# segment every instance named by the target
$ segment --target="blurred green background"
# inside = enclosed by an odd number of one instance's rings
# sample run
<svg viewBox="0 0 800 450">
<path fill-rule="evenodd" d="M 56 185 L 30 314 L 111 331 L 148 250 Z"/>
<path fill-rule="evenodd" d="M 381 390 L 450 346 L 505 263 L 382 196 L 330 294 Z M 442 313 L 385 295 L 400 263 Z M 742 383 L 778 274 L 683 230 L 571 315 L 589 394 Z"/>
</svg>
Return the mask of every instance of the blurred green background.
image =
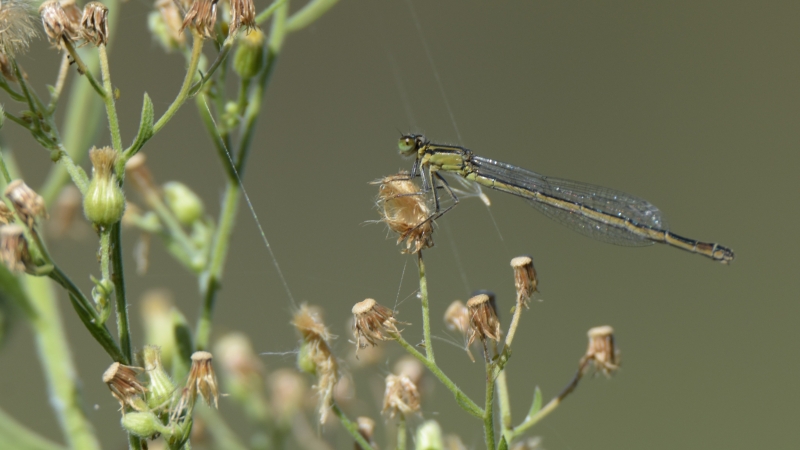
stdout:
<svg viewBox="0 0 800 450">
<path fill-rule="evenodd" d="M 411 166 L 396 153 L 398 131 L 424 132 L 434 142 L 461 144 L 483 155 L 546 174 L 612 187 L 647 199 L 664 210 L 674 233 L 731 246 L 738 258 L 728 267 L 664 246 L 634 249 L 598 243 L 551 222 L 517 198 L 490 192 L 491 210 L 474 198 L 463 202 L 439 222 L 435 248 L 426 252 L 438 361 L 476 399 L 482 398 L 483 374 L 450 339 L 440 319 L 452 299 L 466 300 L 473 289 L 494 289 L 505 313 L 514 301 L 509 259 L 523 253 L 532 254 L 540 277 L 540 298 L 524 316 L 508 370 L 515 423 L 524 417 L 537 384 L 548 400 L 567 383 L 585 349 L 589 327 L 612 324 L 623 353 L 623 369 L 612 379 L 586 379 L 561 407 L 533 430 L 547 449 L 795 449 L 800 441 L 798 370 L 798 200 L 800 73 L 800 2 L 464 2 L 460 1 L 414 2 L 416 21 L 406 1 L 345 0 L 308 29 L 290 36 L 267 94 L 245 185 L 295 299 L 323 307 L 341 357 L 351 350 L 346 325 L 353 304 L 369 296 L 390 307 L 398 299 L 409 342 L 421 338 L 413 259 L 400 253 L 382 225 L 366 225 L 377 217 L 371 180 Z M 250 214 L 242 207 L 216 312 L 215 335 L 237 329 L 250 335 L 258 352 L 284 352 L 296 349 L 296 336 L 288 323 L 292 308 Z M 149 92 L 159 115 L 175 97 L 185 70 L 182 57 L 164 54 L 147 33 L 148 1 L 124 3 L 110 63 L 125 141 L 134 138 L 143 91 Z M 157 181 L 180 180 L 194 188 L 216 215 L 224 177 L 191 102 L 144 150 Z M 29 327 L 15 326 L 0 353 L 0 405 L 28 426 L 59 442 L 61 433 L 49 406 Z M 79 322 L 64 297 L 63 312 L 90 416 L 107 448 L 124 448 L 116 404 L 99 378 L 110 362 Z M 167 287 L 193 323 L 199 302 L 196 281 L 154 242 L 149 274 L 138 278 L 127 259 L 135 346 L 143 346 L 137 299 L 149 287 Z M 459 409 L 439 385 L 423 404 L 423 417 L 437 419 L 447 432 L 458 432 L 469 448 L 483 448 L 482 431 L 477 421 Z M 52 241 L 54 257 L 88 291 L 90 273 L 98 275 L 91 232 L 81 240 Z M 51 162 L 31 137 L 8 122 L 2 131 L 16 151 L 31 186 L 38 186 Z M 54 79 L 59 58 L 42 40 L 20 61 L 40 90 Z M 357 375 L 359 400 L 349 407 L 350 414 L 376 414 L 380 398 L 375 396 L 390 363 Z M 292 355 L 263 357 L 270 368 L 293 365 Z M 220 408 L 234 423 L 240 416 L 224 398 Z M 347 436 L 334 430 L 337 448 L 351 448 Z M 124 238 L 130 247 L 138 234 L 129 230 Z M 401 353 L 389 343 L 387 355 L 393 359 Z"/>
</svg>

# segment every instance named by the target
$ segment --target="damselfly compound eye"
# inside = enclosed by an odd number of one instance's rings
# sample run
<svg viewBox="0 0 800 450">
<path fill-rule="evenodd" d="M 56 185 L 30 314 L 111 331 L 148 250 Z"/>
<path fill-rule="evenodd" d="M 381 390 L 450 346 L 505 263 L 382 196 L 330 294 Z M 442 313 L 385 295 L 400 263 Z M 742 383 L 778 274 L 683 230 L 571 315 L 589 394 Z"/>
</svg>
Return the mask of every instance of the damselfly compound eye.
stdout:
<svg viewBox="0 0 800 450">
<path fill-rule="evenodd" d="M 398 149 L 402 156 L 411 156 L 416 149 L 416 144 L 414 136 L 407 135 L 402 137 L 401 138 L 398 143 Z"/>
</svg>

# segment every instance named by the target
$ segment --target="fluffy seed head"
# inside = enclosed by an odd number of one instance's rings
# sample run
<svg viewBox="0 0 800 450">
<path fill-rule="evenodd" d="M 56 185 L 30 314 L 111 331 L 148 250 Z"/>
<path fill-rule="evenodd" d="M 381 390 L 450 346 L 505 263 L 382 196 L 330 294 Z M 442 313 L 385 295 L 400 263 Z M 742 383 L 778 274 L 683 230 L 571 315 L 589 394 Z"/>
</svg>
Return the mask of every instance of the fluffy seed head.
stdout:
<svg viewBox="0 0 800 450">
<path fill-rule="evenodd" d="M 589 329 L 588 334 L 589 342 L 587 352 L 584 358 L 592 362 L 596 369 L 609 376 L 619 368 L 621 361 L 621 352 L 616 348 L 612 326 L 600 326 Z"/>
<path fill-rule="evenodd" d="M 294 314 L 292 324 L 298 331 L 303 339 L 298 362 L 302 370 L 313 372 L 317 378 L 317 383 L 313 386 L 319 399 L 319 407 L 320 423 L 324 424 L 329 414 L 333 399 L 333 392 L 338 379 L 338 366 L 328 343 L 333 337 L 328 331 L 321 319 L 319 313 L 306 305 L 301 305 L 300 309 Z"/>
<path fill-rule="evenodd" d="M 16 224 L 11 224 L 0 227 L 0 260 L 11 272 L 20 273 L 26 271 L 31 271 L 35 268 L 30 254 L 27 240 L 25 236 L 23 227 Z"/>
<path fill-rule="evenodd" d="M 419 411 L 420 407 L 420 396 L 417 387 L 410 378 L 404 375 L 396 375 L 390 374 L 386 379 L 386 383 L 383 406 L 383 412 L 388 414 L 392 417 L 399 413 L 406 416 Z"/>
<path fill-rule="evenodd" d="M 488 338 L 498 342 L 501 337 L 500 323 L 497 316 L 494 298 L 494 296 L 486 293 L 481 293 L 472 297 L 467 303 L 470 321 L 468 345 L 471 345 L 478 337 L 482 342 Z"/>
<path fill-rule="evenodd" d="M 141 411 L 143 403 L 141 397 L 143 397 L 147 391 L 146 387 L 135 377 L 139 374 L 143 372 L 144 368 L 123 365 L 116 361 L 105 371 L 102 377 L 103 382 L 108 386 L 112 394 L 120 402 L 120 407 L 124 415 L 124 410 L 126 405 Z"/>
<path fill-rule="evenodd" d="M 382 217 L 381 221 L 387 224 L 390 230 L 398 234 L 398 244 L 404 240 L 406 241 L 406 247 L 403 253 L 419 253 L 422 249 L 433 247 L 433 227 L 431 218 L 431 209 L 425 201 L 426 197 L 410 179 L 408 172 L 401 172 L 396 175 L 386 177 L 372 183 L 379 185 L 379 192 L 377 205 Z"/>
<path fill-rule="evenodd" d="M 370 345 L 375 346 L 377 341 L 389 340 L 392 339 L 391 334 L 396 334 L 400 332 L 396 327 L 397 320 L 393 318 L 394 312 L 390 309 L 385 307 L 377 303 L 374 299 L 368 298 L 354 305 L 352 311 L 354 318 L 353 333 L 356 340 L 357 351 Z"/>
<path fill-rule="evenodd" d="M 34 25 L 34 3 L 29 0 L 4 0 L 0 5 L 0 51 L 7 60 L 6 55 L 13 57 L 18 53 L 24 52 L 28 49 L 30 40 L 37 36 L 37 31 Z"/>
<path fill-rule="evenodd" d="M 80 23 L 82 36 L 88 42 L 96 46 L 103 45 L 107 45 L 108 39 L 107 17 L 109 11 L 106 6 L 99 2 L 90 2 L 85 5 Z"/>
<path fill-rule="evenodd" d="M 20 178 L 8 184 L 5 191 L 5 196 L 10 200 L 20 219 L 29 227 L 33 227 L 37 218 L 47 218 L 47 214 L 44 199 L 23 182 Z"/>
<path fill-rule="evenodd" d="M 537 276 L 531 256 L 520 256 L 512 259 L 511 263 L 514 273 L 515 285 L 517 293 L 517 303 L 528 307 L 528 302 L 533 294 L 537 289 L 538 283 Z"/>
<path fill-rule="evenodd" d="M 207 38 L 213 38 L 215 31 L 214 27 L 216 20 L 217 6 L 218 0 L 194 0 L 185 15 L 181 30 L 182 31 L 189 26 L 194 26 L 200 34 Z"/>
</svg>

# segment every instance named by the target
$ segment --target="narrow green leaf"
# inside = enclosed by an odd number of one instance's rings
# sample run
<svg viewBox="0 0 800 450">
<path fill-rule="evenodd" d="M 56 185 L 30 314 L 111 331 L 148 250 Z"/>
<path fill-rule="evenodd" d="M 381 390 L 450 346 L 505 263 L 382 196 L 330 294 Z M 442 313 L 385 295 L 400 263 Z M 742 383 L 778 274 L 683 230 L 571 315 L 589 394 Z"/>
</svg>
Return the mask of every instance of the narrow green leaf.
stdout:
<svg viewBox="0 0 800 450">
<path fill-rule="evenodd" d="M 153 109 L 153 105 L 151 100 L 147 93 L 145 93 L 144 98 L 140 124 L 140 126 L 135 140 L 131 147 L 131 148 L 135 154 L 153 134 L 154 113 Z"/>
<path fill-rule="evenodd" d="M 505 436 L 502 436 L 498 448 L 498 450 L 508 450 L 508 444 L 505 438 Z"/>
<path fill-rule="evenodd" d="M 537 386 L 535 389 L 533 401 L 531 408 L 528 414 L 528 417 L 531 417 L 541 410 L 542 404 L 542 394 L 540 388 Z"/>
</svg>

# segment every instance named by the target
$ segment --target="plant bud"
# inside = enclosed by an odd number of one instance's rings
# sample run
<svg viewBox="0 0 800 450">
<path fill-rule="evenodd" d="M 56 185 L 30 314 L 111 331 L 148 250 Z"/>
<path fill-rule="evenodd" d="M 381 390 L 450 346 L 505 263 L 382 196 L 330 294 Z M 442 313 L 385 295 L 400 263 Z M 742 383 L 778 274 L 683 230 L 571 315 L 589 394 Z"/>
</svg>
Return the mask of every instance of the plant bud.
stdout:
<svg viewBox="0 0 800 450">
<path fill-rule="evenodd" d="M 158 418 L 151 412 L 132 412 L 123 416 L 121 420 L 121 425 L 129 432 L 137 436 L 144 438 L 151 438 L 158 434 L 170 435 L 170 430 L 160 422 Z"/>
<path fill-rule="evenodd" d="M 238 40 L 239 44 L 234 57 L 233 67 L 236 73 L 243 79 L 249 79 L 257 75 L 263 64 L 263 48 L 265 39 L 263 31 L 255 29 Z"/>
<path fill-rule="evenodd" d="M 165 184 L 163 188 L 166 201 L 170 209 L 179 221 L 185 225 L 190 225 L 202 217 L 204 210 L 204 205 L 198 196 L 189 188 L 180 182 L 173 181 Z"/>
<path fill-rule="evenodd" d="M 149 407 L 155 410 L 168 407 L 175 393 L 176 388 L 169 376 L 164 369 L 161 360 L 160 349 L 156 346 L 148 345 L 143 348 L 144 372 L 149 378 L 147 397 L 147 402 Z"/>
<path fill-rule="evenodd" d="M 441 428 L 437 422 L 433 420 L 425 421 L 417 430 L 416 437 L 416 450 L 444 450 L 444 447 Z"/>
<path fill-rule="evenodd" d="M 125 209 L 125 197 L 114 173 L 114 168 L 118 156 L 117 152 L 109 147 L 99 149 L 93 148 L 90 152 L 90 156 L 93 166 L 93 176 L 83 200 L 84 212 L 88 220 L 99 227 L 108 227 L 119 221 L 122 217 Z"/>
</svg>

